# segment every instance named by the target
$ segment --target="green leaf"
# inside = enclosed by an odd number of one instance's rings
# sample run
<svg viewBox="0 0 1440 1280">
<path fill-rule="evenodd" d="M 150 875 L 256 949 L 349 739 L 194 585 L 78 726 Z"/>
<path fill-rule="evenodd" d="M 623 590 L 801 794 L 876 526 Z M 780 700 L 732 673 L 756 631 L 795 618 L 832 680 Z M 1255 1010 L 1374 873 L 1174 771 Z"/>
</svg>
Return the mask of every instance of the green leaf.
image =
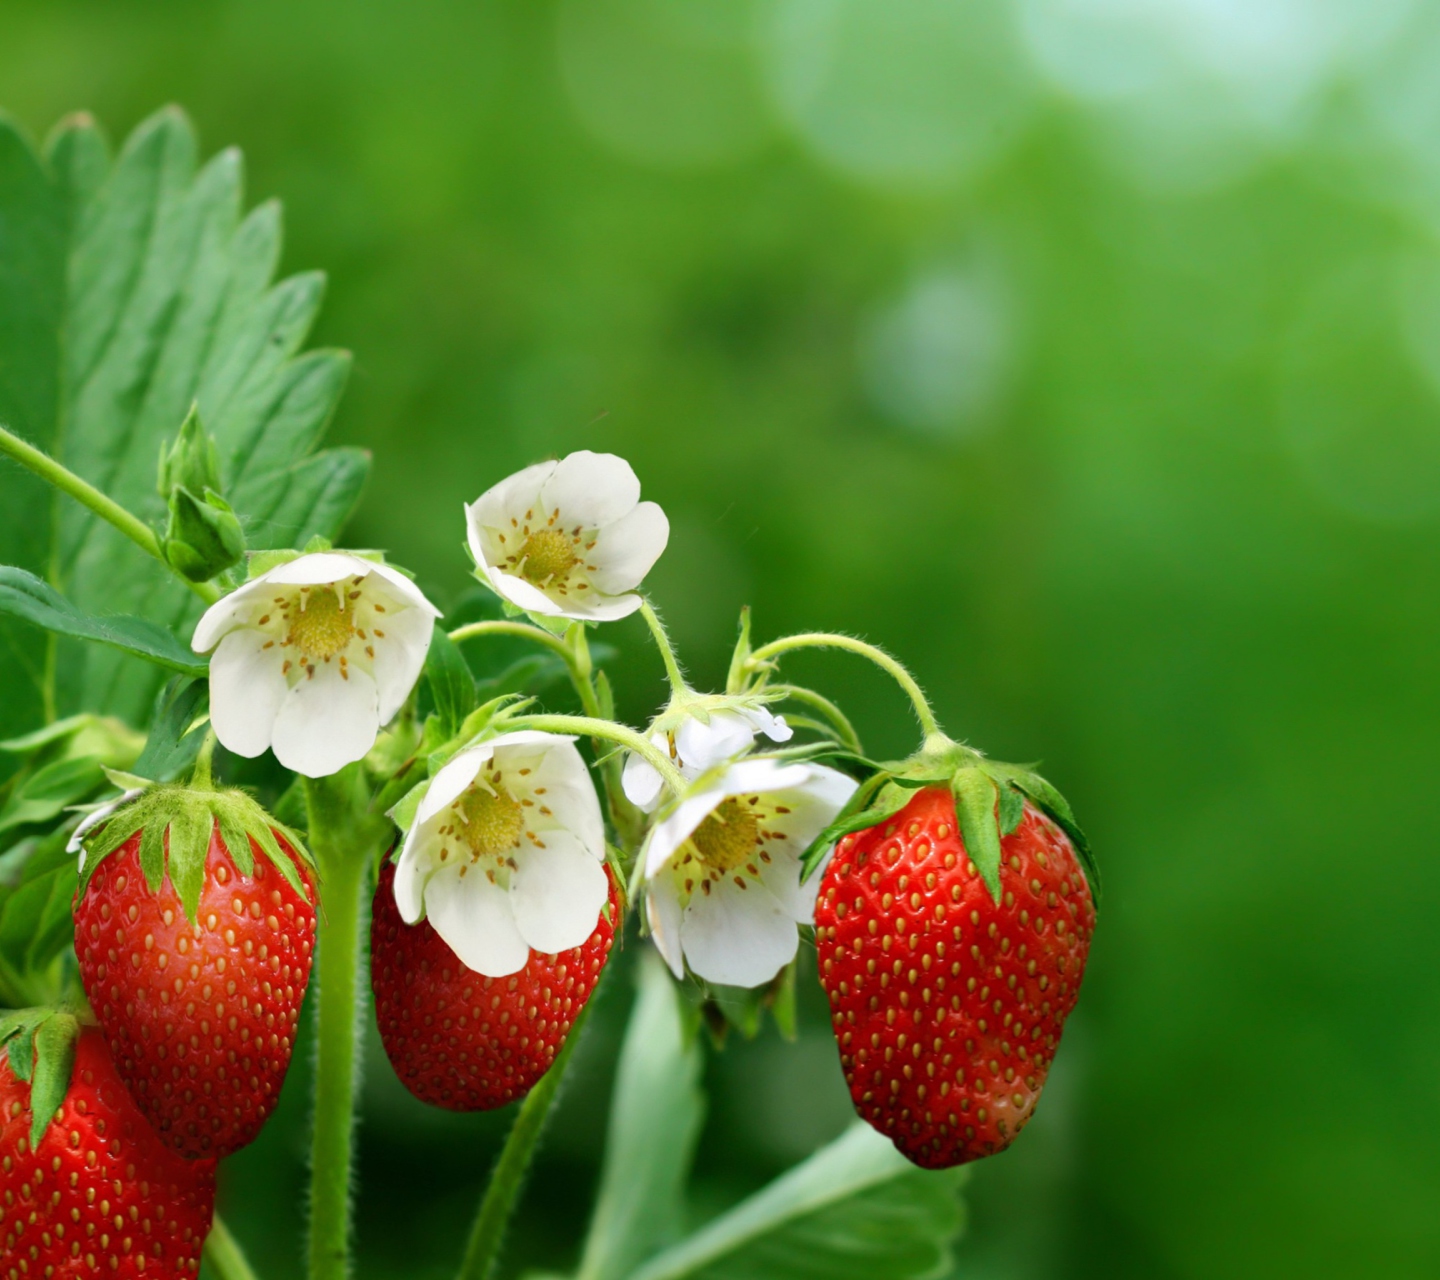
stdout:
<svg viewBox="0 0 1440 1280">
<path fill-rule="evenodd" d="M 195 654 L 168 631 L 144 618 L 121 616 L 91 616 L 80 611 L 51 586 L 27 571 L 9 565 L 0 565 L 0 611 L 26 620 L 50 632 L 106 645 L 171 670 L 194 676 L 204 676 L 208 670 L 208 660 Z"/>
<path fill-rule="evenodd" d="M 149 734 L 144 749 L 134 765 L 134 773 L 154 781 L 169 781 L 193 765 L 205 735 L 204 725 L 191 728 L 208 687 L 204 682 L 177 676 L 164 686 L 157 697 Z"/>
<path fill-rule="evenodd" d="M 441 732 L 446 740 L 456 735 L 465 719 L 477 706 L 476 683 L 463 656 L 442 625 L 437 623 L 434 628 L 432 639 L 425 666 L 425 674 L 441 724 Z"/>
<path fill-rule="evenodd" d="M 68 1091 L 73 1069 L 80 1026 L 74 1017 L 64 1013 L 57 1013 L 38 1026 L 35 1042 L 36 1059 L 31 1085 L 31 1147 L 38 1147 L 46 1129 L 63 1102 Z"/>
<path fill-rule="evenodd" d="M 866 1126 L 856 1124 L 841 1137 L 745 1201 L 633 1273 L 632 1280 L 926 1280 L 948 1274 L 952 1265 L 952 1246 L 963 1225 L 963 1210 L 956 1191 L 966 1171 L 935 1173 L 918 1170 L 897 1153 L 893 1145 Z"/>
<path fill-rule="evenodd" d="M 979 767 L 967 767 L 957 771 L 951 785 L 966 853 L 976 865 L 993 899 L 998 903 L 1001 897 L 1000 880 L 1001 847 L 997 813 L 997 786 L 993 779 Z"/>
<path fill-rule="evenodd" d="M 647 953 L 639 969 L 639 996 L 632 1012 L 620 1057 L 599 1194 L 584 1248 L 577 1280 L 621 1280 L 676 1232 L 680 1220 L 683 1188 L 689 1172 L 704 1113 L 704 1098 L 700 1088 L 703 1055 L 695 1037 L 687 1032 L 676 987 L 658 957 Z"/>
<path fill-rule="evenodd" d="M 315 273 L 272 283 L 281 249 L 281 214 L 273 202 L 243 215 L 241 156 L 231 149 L 200 166 L 192 128 L 180 112 L 167 108 L 139 126 L 115 159 L 88 117 L 64 121 L 40 157 L 11 123 L 0 119 L 0 328 L 5 337 L 0 420 L 154 526 L 166 508 L 154 485 L 160 443 L 175 434 L 195 404 L 215 439 L 227 495 L 252 543 L 299 546 L 315 534 L 335 535 L 358 499 L 369 461 L 359 450 L 315 451 L 348 376 L 349 358 L 339 351 L 300 353 L 324 293 Z M 49 579 L 83 615 L 126 613 L 186 635 L 201 606 L 172 576 L 84 508 L 54 498 L 36 478 L 8 466 L 0 468 L 0 560 Z M 0 705 L 0 733 L 11 735 L 38 726 L 52 703 L 61 714 L 82 707 L 141 723 L 159 680 L 125 653 L 60 641 L 49 664 L 50 640 L 0 616 L 0 654 L 16 685 Z"/>
<path fill-rule="evenodd" d="M 0 809 L 0 833 L 22 826 L 49 822 L 55 819 L 69 806 L 78 802 L 97 788 L 105 779 L 99 760 L 89 756 L 61 759 L 45 766 L 22 780 Z"/>
<path fill-rule="evenodd" d="M 29 977 L 44 973 L 56 958 L 71 949 L 73 934 L 71 907 L 77 889 L 78 871 L 76 855 L 67 852 L 68 828 L 63 828 L 26 843 L 24 862 L 18 869 L 18 876 L 0 891 L 0 968 L 7 967 L 16 974 Z"/>
</svg>

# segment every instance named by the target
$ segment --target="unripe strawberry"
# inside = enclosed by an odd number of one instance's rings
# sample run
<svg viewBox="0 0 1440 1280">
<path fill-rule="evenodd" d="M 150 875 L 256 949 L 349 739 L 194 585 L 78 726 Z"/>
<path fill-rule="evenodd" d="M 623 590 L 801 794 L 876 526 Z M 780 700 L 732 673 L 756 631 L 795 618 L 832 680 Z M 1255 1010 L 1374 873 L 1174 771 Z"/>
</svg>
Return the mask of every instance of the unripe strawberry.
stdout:
<svg viewBox="0 0 1440 1280">
<path fill-rule="evenodd" d="M 1096 918 L 1086 873 L 1067 832 L 1027 798 L 998 846 L 998 901 L 963 839 L 954 795 L 948 787 L 925 787 L 885 821 L 841 838 L 822 880 L 816 911 L 816 936 L 822 983 L 829 997 L 841 1061 L 857 1112 L 911 1160 L 926 1168 L 944 1168 L 998 1152 L 1008 1146 L 1033 1113 L 1066 1020 L 1076 1002 Z"/>
<path fill-rule="evenodd" d="M 82 982 L 123 1080 L 167 1145 L 191 1158 L 226 1155 L 253 1140 L 275 1106 L 291 1058 L 301 1006 L 310 975 L 316 919 L 311 871 L 293 841 L 241 793 L 158 788 L 113 815 L 90 848 L 75 908 L 76 944 Z"/>
<path fill-rule="evenodd" d="M 212 1224 L 215 1189 L 215 1161 L 183 1159 L 165 1146 L 142 1115 L 118 1077 L 98 1028 L 86 1027 L 66 1046 L 49 1046 L 64 1062 L 45 1062 L 26 1031 L 10 1040 L 10 1060 L 0 1059 L 0 1277 L 116 1277 L 121 1280 L 188 1280 L 198 1274 L 202 1246 Z M 56 1082 L 56 1072 L 65 1072 L 54 1100 L 44 1107 L 54 1118 L 40 1117 L 41 1137 L 35 1145 L 32 1102 Z M 18 1052 L 31 1062 L 30 1079 L 21 1079 L 13 1068 Z"/>
<path fill-rule="evenodd" d="M 427 921 L 407 926 L 396 905 L 393 888 L 395 867 L 387 861 L 381 870 L 372 913 L 372 977 L 377 1021 L 385 1050 L 401 1082 L 421 1101 L 454 1111 L 495 1109 L 523 1097 L 549 1069 L 595 986 L 609 954 L 620 913 L 618 889 L 612 874 L 610 897 L 589 939 L 580 946 L 553 956 L 532 951 L 525 968 L 507 977 L 489 978 L 466 967 Z"/>
</svg>

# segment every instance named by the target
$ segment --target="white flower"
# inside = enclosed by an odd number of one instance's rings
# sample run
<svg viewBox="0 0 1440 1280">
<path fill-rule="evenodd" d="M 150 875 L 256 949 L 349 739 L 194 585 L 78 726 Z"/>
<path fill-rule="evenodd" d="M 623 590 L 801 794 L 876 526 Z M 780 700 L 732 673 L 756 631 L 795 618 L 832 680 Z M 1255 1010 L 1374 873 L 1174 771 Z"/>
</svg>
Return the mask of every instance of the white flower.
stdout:
<svg viewBox="0 0 1440 1280">
<path fill-rule="evenodd" d="M 758 732 L 778 743 L 788 741 L 794 734 L 782 717 L 777 717 L 762 705 L 752 708 L 726 709 L 709 712 L 708 722 L 689 714 L 670 732 L 658 732 L 651 735 L 652 744 L 668 755 L 687 780 L 694 781 L 703 774 L 749 751 Z M 642 811 L 651 812 L 659 805 L 664 783 L 658 771 L 641 757 L 631 752 L 627 759 L 622 776 L 622 787 L 627 798 Z"/>
<path fill-rule="evenodd" d="M 380 729 L 400 709 L 423 669 L 438 611 L 405 575 L 394 568 L 340 551 L 302 555 L 246 583 L 208 609 L 198 623 L 191 643 L 196 653 L 214 650 L 210 664 L 211 723 L 221 744 L 240 756 L 255 757 L 271 747 L 282 766 L 311 777 L 325 777 L 368 753 Z"/>
<path fill-rule="evenodd" d="M 519 730 L 462 750 L 437 773 L 417 809 L 396 870 L 394 893 L 402 917 L 412 925 L 425 916 L 464 964 L 487 977 L 502 977 L 521 970 L 533 950 L 550 955 L 584 944 L 594 930 L 610 890 L 604 863 L 604 830 L 600 807 L 589 773 L 571 737 Z"/>
<path fill-rule="evenodd" d="M 822 766 L 752 758 L 735 763 L 714 781 L 691 790 L 650 833 L 642 854 L 647 883 L 647 914 L 654 942 L 677 977 L 682 977 L 685 961 L 698 976 L 725 985 L 756 987 L 772 979 L 795 955 L 798 943 L 797 925 L 812 923 L 820 872 L 803 885 L 800 880 L 801 856 L 812 841 L 835 817 L 858 786 L 851 778 Z"/>
<path fill-rule="evenodd" d="M 143 794 L 143 788 L 126 789 L 119 797 L 101 804 L 90 811 L 78 824 L 68 840 L 66 846 L 66 854 L 79 854 L 79 869 L 83 873 L 86 861 L 86 852 L 83 842 L 86 835 L 120 808 Z"/>
<path fill-rule="evenodd" d="M 640 483 L 628 463 L 613 455 L 578 450 L 561 460 L 534 464 L 499 483 L 466 508 L 469 545 L 479 573 L 503 599 L 532 614 L 597 621 L 620 619 L 640 608 L 642 598 L 632 593 L 667 546 L 669 522 L 658 504 L 639 501 Z"/>
</svg>

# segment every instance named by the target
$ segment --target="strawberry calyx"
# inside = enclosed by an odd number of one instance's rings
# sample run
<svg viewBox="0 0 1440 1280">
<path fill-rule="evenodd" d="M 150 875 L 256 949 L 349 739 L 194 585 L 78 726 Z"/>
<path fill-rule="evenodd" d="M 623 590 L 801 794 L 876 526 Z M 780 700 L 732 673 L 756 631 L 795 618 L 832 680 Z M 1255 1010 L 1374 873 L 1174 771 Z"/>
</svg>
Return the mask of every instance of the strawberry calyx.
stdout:
<svg viewBox="0 0 1440 1280">
<path fill-rule="evenodd" d="M 991 760 L 976 749 L 933 732 L 918 753 L 903 761 L 876 765 L 834 821 L 809 845 L 802 863 L 802 881 L 817 873 L 836 841 L 849 834 L 879 825 L 904 809 L 919 789 L 937 787 L 950 790 L 966 851 L 976 865 L 994 901 L 1001 901 L 1000 870 L 1001 840 L 1019 827 L 1027 801 L 1053 819 L 1072 841 L 1097 907 L 1100 899 L 1100 875 L 1093 853 L 1064 795 L 1032 767 Z"/>
<path fill-rule="evenodd" d="M 71 1010 L 48 1007 L 39 1007 L 0 1012 L 0 1048 L 8 1058 L 10 1069 L 17 1079 L 31 1085 L 31 1127 L 30 1142 L 32 1150 L 38 1147 L 47 1128 L 58 1112 L 69 1090 L 81 1026 L 79 1018 Z"/>
<path fill-rule="evenodd" d="M 157 784 L 140 790 L 93 827 L 83 838 L 79 896 L 83 896 L 98 866 L 138 832 L 140 836 L 139 860 L 145 881 L 152 894 L 159 892 L 168 874 L 189 923 L 196 924 L 211 840 L 216 829 L 241 875 L 252 875 L 256 847 L 298 895 L 309 898 L 296 858 L 313 872 L 316 864 L 297 834 L 267 813 L 254 798 L 239 789 L 206 787 L 207 775 L 195 779 L 203 785 Z M 277 836 L 283 837 L 294 855 L 282 845 Z"/>
</svg>

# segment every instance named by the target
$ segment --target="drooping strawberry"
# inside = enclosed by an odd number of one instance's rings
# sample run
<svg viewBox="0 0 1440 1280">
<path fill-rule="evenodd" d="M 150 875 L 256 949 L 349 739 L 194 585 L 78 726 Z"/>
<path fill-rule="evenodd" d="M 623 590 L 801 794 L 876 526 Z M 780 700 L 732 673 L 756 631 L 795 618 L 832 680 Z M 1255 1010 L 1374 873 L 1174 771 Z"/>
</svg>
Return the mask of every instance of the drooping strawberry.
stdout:
<svg viewBox="0 0 1440 1280">
<path fill-rule="evenodd" d="M 992 1154 L 1008 1146 L 1033 1113 L 1067 1018 L 1078 997 L 1096 917 L 1087 870 L 1071 837 L 1081 838 L 1059 794 L 1034 775 L 1010 767 L 965 760 L 947 786 L 890 787 L 881 822 L 843 836 L 825 872 L 817 901 L 816 934 L 821 980 L 828 995 L 844 1073 L 858 1114 L 922 1167 L 945 1168 Z"/>
<path fill-rule="evenodd" d="M 395 867 L 387 861 L 381 870 L 373 908 L 371 964 L 377 1022 L 388 1057 L 402 1083 L 421 1101 L 457 1112 L 498 1108 L 523 1097 L 546 1073 L 594 989 L 611 949 L 620 912 L 618 889 L 613 874 L 609 899 L 591 936 L 583 945 L 553 956 L 534 952 L 523 969 L 509 977 L 493 978 L 472 971 L 463 964 L 427 920 L 407 926 L 396 905 L 393 888 Z"/>
<path fill-rule="evenodd" d="M 316 921 L 312 871 L 298 840 L 242 792 L 168 786 L 149 789 L 111 815 L 89 838 L 75 907 L 76 945 L 82 981 L 123 1081 L 168 1146 L 190 1158 L 223 1156 L 252 1141 L 275 1106 L 291 1057 L 301 1005 L 309 978 Z"/>
<path fill-rule="evenodd" d="M 98 1028 L 80 1027 L 70 1015 L 28 1010 L 0 1018 L 0 1040 L 8 1039 L 8 1058 L 0 1058 L 0 1277 L 115 1277 L 119 1280 L 190 1280 L 198 1274 L 202 1246 L 212 1224 L 215 1191 L 215 1161 L 184 1159 L 166 1147 L 138 1109 L 119 1078 Z"/>
</svg>

